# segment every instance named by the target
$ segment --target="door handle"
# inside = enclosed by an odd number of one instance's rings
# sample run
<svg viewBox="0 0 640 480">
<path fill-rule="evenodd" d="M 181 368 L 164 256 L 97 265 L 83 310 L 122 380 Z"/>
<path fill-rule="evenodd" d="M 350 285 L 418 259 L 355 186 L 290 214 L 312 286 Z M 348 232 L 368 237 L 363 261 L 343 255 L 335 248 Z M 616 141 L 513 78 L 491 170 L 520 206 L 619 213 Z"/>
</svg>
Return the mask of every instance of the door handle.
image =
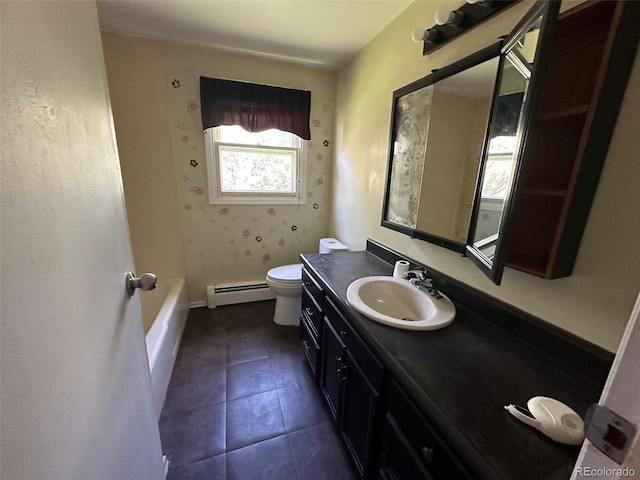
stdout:
<svg viewBox="0 0 640 480">
<path fill-rule="evenodd" d="M 144 291 L 153 290 L 157 285 L 157 276 L 152 273 L 145 273 L 139 277 L 137 279 L 131 271 L 126 274 L 126 290 L 129 296 L 131 296 L 135 293 L 135 289 L 139 288 Z"/>
</svg>

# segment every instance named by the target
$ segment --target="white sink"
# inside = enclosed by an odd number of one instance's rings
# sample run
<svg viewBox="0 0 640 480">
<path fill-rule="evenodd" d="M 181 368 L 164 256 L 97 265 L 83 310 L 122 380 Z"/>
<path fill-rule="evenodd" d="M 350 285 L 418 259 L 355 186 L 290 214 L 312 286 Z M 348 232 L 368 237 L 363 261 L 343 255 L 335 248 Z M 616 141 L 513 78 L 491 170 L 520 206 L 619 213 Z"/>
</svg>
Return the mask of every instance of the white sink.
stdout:
<svg viewBox="0 0 640 480">
<path fill-rule="evenodd" d="M 445 295 L 437 299 L 415 287 L 406 280 L 387 276 L 372 276 L 359 279 L 351 283 L 347 290 L 347 298 L 351 306 L 357 311 L 374 321 L 397 328 L 413 330 L 433 330 L 443 328 L 452 323 L 455 318 L 455 306 Z"/>
</svg>

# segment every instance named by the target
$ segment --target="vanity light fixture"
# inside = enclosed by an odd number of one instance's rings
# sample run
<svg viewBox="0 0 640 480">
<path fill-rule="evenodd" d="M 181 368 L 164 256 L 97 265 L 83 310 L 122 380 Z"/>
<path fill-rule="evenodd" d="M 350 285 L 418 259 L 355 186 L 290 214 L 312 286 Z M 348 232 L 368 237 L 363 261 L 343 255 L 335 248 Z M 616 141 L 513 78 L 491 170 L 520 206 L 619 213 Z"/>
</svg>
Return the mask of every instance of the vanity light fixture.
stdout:
<svg viewBox="0 0 640 480">
<path fill-rule="evenodd" d="M 449 25 L 456 27 L 459 27 L 462 22 L 464 18 L 464 13 L 459 10 L 450 10 L 449 8 L 443 7 L 436 12 L 435 17 L 435 23 L 440 26 Z"/>
<path fill-rule="evenodd" d="M 415 42 L 423 41 L 423 55 L 427 55 L 440 48 L 453 39 L 478 25 L 499 12 L 515 4 L 521 0 L 460 0 L 464 2 L 457 9 L 441 8 L 435 13 L 435 24 L 429 28 L 419 28 L 414 31 L 412 37 Z"/>
<path fill-rule="evenodd" d="M 412 40 L 417 43 L 422 42 L 431 43 L 435 43 L 437 39 L 438 34 L 437 30 L 433 29 L 427 29 L 419 27 L 412 32 Z"/>
</svg>

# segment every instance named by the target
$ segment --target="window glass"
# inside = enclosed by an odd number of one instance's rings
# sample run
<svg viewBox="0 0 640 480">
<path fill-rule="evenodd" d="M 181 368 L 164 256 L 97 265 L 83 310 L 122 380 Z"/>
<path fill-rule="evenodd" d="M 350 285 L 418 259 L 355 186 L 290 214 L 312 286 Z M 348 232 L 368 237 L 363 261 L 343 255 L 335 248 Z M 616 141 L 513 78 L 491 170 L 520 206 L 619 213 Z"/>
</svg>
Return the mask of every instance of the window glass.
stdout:
<svg viewBox="0 0 640 480">
<path fill-rule="evenodd" d="M 294 134 L 274 129 L 252 133 L 238 126 L 222 126 L 205 130 L 210 204 L 284 204 L 289 203 L 302 204 L 306 203 L 306 142 Z"/>
</svg>

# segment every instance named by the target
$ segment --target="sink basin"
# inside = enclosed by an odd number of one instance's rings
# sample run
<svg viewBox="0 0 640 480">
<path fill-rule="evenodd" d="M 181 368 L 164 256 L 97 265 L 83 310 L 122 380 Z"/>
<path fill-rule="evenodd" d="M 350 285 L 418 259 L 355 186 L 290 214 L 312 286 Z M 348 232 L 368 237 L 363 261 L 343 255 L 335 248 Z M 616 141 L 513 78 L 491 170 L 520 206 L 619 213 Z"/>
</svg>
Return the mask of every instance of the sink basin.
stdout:
<svg viewBox="0 0 640 480">
<path fill-rule="evenodd" d="M 452 323 L 455 317 L 455 306 L 445 295 L 437 299 L 418 289 L 406 280 L 387 276 L 372 276 L 359 279 L 351 283 L 347 290 L 347 298 L 350 304 L 355 310 L 374 321 L 397 328 L 413 330 L 433 330 L 443 328 Z"/>
</svg>

